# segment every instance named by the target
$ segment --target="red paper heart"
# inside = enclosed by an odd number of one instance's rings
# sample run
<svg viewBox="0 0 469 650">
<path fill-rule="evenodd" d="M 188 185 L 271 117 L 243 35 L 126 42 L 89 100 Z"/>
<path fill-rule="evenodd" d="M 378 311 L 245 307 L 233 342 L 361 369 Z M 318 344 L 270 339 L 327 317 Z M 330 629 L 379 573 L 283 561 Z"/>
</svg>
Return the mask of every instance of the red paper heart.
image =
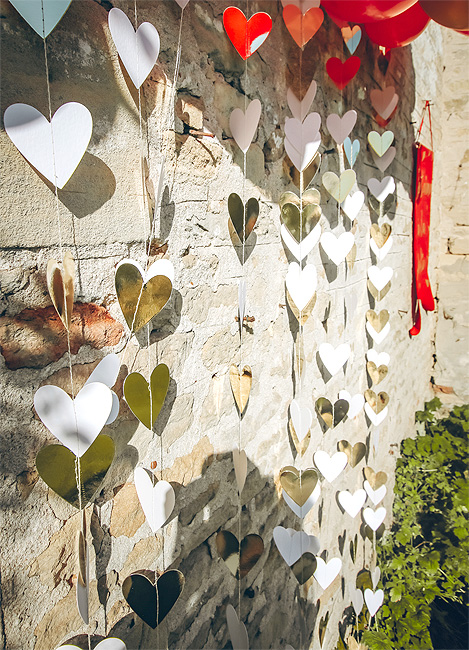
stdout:
<svg viewBox="0 0 469 650">
<path fill-rule="evenodd" d="M 223 23 L 227 34 L 240 56 L 245 60 L 253 54 L 262 44 L 268 36 L 272 28 L 272 20 L 270 16 L 262 11 L 255 14 L 248 20 L 240 9 L 233 7 L 228 7 L 223 14 Z"/>
<path fill-rule="evenodd" d="M 291 35 L 299 47 L 303 47 L 316 33 L 320 27 L 324 19 L 324 12 L 319 8 L 311 8 L 303 15 L 301 9 L 294 5 L 288 5 L 284 7 L 283 16 L 285 24 Z"/>
<path fill-rule="evenodd" d="M 329 58 L 326 64 L 326 69 L 329 76 L 336 86 L 341 90 L 355 77 L 360 67 L 361 61 L 359 57 L 355 56 L 351 56 L 343 63 L 339 58 L 335 57 Z"/>
</svg>

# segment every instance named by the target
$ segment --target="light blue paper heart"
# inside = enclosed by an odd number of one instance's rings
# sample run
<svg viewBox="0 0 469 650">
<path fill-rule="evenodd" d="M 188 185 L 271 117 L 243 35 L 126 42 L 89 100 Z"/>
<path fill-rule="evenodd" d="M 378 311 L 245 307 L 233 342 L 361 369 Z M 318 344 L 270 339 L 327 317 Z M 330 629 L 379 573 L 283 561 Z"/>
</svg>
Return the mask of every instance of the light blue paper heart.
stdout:
<svg viewBox="0 0 469 650">
<path fill-rule="evenodd" d="M 10 0 L 11 3 L 27 23 L 43 38 L 47 37 L 58 23 L 68 8 L 72 0 Z"/>
<path fill-rule="evenodd" d="M 351 55 L 352 54 L 353 55 L 359 44 L 361 39 L 362 33 L 361 29 L 360 28 L 353 36 L 353 37 L 346 42 L 346 45 Z"/>
<path fill-rule="evenodd" d="M 360 143 L 357 139 L 352 142 L 348 136 L 344 141 L 343 146 L 346 157 L 349 163 L 351 168 L 353 168 L 360 150 Z"/>
</svg>

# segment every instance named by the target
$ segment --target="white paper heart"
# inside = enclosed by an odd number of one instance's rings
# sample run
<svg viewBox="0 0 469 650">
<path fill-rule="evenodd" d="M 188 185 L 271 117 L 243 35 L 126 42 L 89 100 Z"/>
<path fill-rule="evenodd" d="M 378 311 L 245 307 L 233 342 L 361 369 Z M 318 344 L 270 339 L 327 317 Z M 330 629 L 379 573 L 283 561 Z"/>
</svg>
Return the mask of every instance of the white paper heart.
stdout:
<svg viewBox="0 0 469 650">
<path fill-rule="evenodd" d="M 299 100 L 291 88 L 288 89 L 287 94 L 287 102 L 293 116 L 301 122 L 303 122 L 308 113 L 310 107 L 315 97 L 317 89 L 317 85 L 315 80 L 312 80 L 310 85 L 302 100 Z"/>
<path fill-rule="evenodd" d="M 187 5 L 189 1 L 190 0 L 175 0 L 182 10 L 183 9 L 187 6 Z"/>
<path fill-rule="evenodd" d="M 339 145 L 343 144 L 345 139 L 349 136 L 356 123 L 357 117 L 357 112 L 354 110 L 349 110 L 341 117 L 336 114 L 331 114 L 327 117 L 326 124 L 329 131 L 335 142 Z"/>
<path fill-rule="evenodd" d="M 355 220 L 364 204 L 365 199 L 365 195 L 362 191 L 358 191 L 353 194 L 348 195 L 345 199 L 341 204 L 341 207 L 344 213 L 348 216 L 351 221 Z"/>
<path fill-rule="evenodd" d="M 396 148 L 391 145 L 384 155 L 380 157 L 372 150 L 372 156 L 375 163 L 379 170 L 384 173 L 389 166 L 393 161 L 395 157 L 396 153 Z"/>
<path fill-rule="evenodd" d="M 246 282 L 244 279 L 240 279 L 238 289 L 238 308 L 239 324 L 241 329 L 244 321 L 246 300 L 247 288 Z"/>
<path fill-rule="evenodd" d="M 323 185 L 332 197 L 339 203 L 343 203 L 355 184 L 356 180 L 356 175 L 354 171 L 350 169 L 341 173 L 339 178 L 334 172 L 326 172 L 323 174 L 322 181 Z"/>
<path fill-rule="evenodd" d="M 173 487 L 166 481 L 158 481 L 153 485 L 152 479 L 146 470 L 140 467 L 134 470 L 134 478 L 136 490 L 147 521 L 153 533 L 156 533 L 165 523 L 170 516 L 174 508 L 175 502 L 175 495 Z"/>
<path fill-rule="evenodd" d="M 234 449 L 232 453 L 236 480 L 239 494 L 240 492 L 240 495 L 244 487 L 247 475 L 247 459 L 246 452 L 243 450 Z"/>
<path fill-rule="evenodd" d="M 283 489 L 282 494 L 283 498 L 292 511 L 300 518 L 303 519 L 311 509 L 317 501 L 320 495 L 320 483 L 318 482 L 315 488 L 310 496 L 306 502 L 301 507 L 294 501 L 289 496 Z"/>
<path fill-rule="evenodd" d="M 34 398 L 34 406 L 40 419 L 56 438 L 77 456 L 81 457 L 88 449 L 94 441 L 106 423 L 112 408 L 112 394 L 109 388 L 101 383 L 92 383 L 84 386 L 73 401 L 61 388 L 51 385 L 42 386 L 36 392 Z"/>
<path fill-rule="evenodd" d="M 371 571 L 371 578 L 372 582 L 373 590 L 375 590 L 379 582 L 381 575 L 381 571 L 380 569 L 377 565 L 373 571 Z"/>
<path fill-rule="evenodd" d="M 321 557 L 317 557 L 317 567 L 314 576 L 318 583 L 324 591 L 331 584 L 338 575 L 342 567 L 342 561 L 338 558 L 333 558 L 326 563 Z"/>
<path fill-rule="evenodd" d="M 244 153 L 248 151 L 257 129 L 261 114 L 262 106 L 259 99 L 255 99 L 248 104 L 245 114 L 240 108 L 236 108 L 231 112 L 230 119 L 230 130 L 235 141 Z"/>
<path fill-rule="evenodd" d="M 295 258 L 300 262 L 307 257 L 307 256 L 311 251 L 319 240 L 321 233 L 321 225 L 318 223 L 306 237 L 302 239 L 301 243 L 298 243 L 290 233 L 284 224 L 281 224 L 281 228 L 280 231 L 282 239 L 288 249 Z"/>
<path fill-rule="evenodd" d="M 375 349 L 371 349 L 367 351 L 367 357 L 368 361 L 375 363 L 378 368 L 381 365 L 389 366 L 390 360 L 390 355 L 385 352 L 378 353 Z"/>
<path fill-rule="evenodd" d="M 318 113 L 314 112 L 308 115 L 303 122 L 295 118 L 287 118 L 285 122 L 285 148 L 288 155 L 297 169 L 301 172 L 310 164 L 317 152 L 321 143 L 321 136 L 320 132 L 321 118 Z"/>
<path fill-rule="evenodd" d="M 350 357 L 351 353 L 351 349 L 349 344 L 344 343 L 335 348 L 330 343 L 323 343 L 319 345 L 318 352 L 322 362 L 332 377 L 338 372 L 339 372 Z"/>
<path fill-rule="evenodd" d="M 387 131 L 380 135 L 377 131 L 373 131 L 368 134 L 368 141 L 370 145 L 379 157 L 382 157 L 388 150 L 392 144 L 394 140 L 394 133 L 391 131 Z"/>
<path fill-rule="evenodd" d="M 326 232 L 321 235 L 320 243 L 323 249 L 332 262 L 338 266 L 344 261 L 351 250 L 355 242 L 354 235 L 350 232 L 343 232 L 338 238 L 331 232 Z"/>
<path fill-rule="evenodd" d="M 386 285 L 390 282 L 393 276 L 393 269 L 390 267 L 384 267 L 381 269 L 374 265 L 368 268 L 368 277 L 371 282 L 378 292 L 382 291 Z"/>
<path fill-rule="evenodd" d="M 317 141 L 313 142 L 307 143 L 302 154 L 290 143 L 290 141 L 286 138 L 284 142 L 284 145 L 286 153 L 297 170 L 300 172 L 304 171 L 312 161 L 316 155 L 318 147 Z"/>
<path fill-rule="evenodd" d="M 351 593 L 351 601 L 357 618 L 361 612 L 363 608 L 364 602 L 363 592 L 359 589 L 353 589 Z"/>
<path fill-rule="evenodd" d="M 120 368 L 120 358 L 115 354 L 110 354 L 103 358 L 90 375 L 85 385 L 96 382 L 102 383 L 110 388 L 112 388 L 116 382 Z M 119 399 L 115 392 L 111 390 L 112 396 L 112 407 L 106 425 L 110 424 L 116 420 L 119 412 Z"/>
<path fill-rule="evenodd" d="M 378 489 L 374 490 L 371 486 L 368 480 L 364 480 L 364 488 L 366 493 L 368 497 L 375 506 L 379 504 L 383 499 L 386 494 L 387 490 L 386 485 L 381 485 Z"/>
<path fill-rule="evenodd" d="M 34 30 L 41 38 L 46 38 L 56 26 L 68 8 L 72 0 L 47 0 L 43 2 L 40 0 L 10 0 L 11 3 L 23 18 Z"/>
<path fill-rule="evenodd" d="M 366 329 L 368 333 L 375 343 L 381 344 L 390 332 L 390 323 L 388 322 L 379 333 L 373 327 L 370 322 L 366 322 Z"/>
<path fill-rule="evenodd" d="M 368 403 L 365 403 L 364 409 L 367 416 L 371 422 L 374 426 L 378 426 L 384 421 L 388 414 L 388 408 L 387 406 L 381 411 L 377 414 L 371 407 Z"/>
<path fill-rule="evenodd" d="M 384 593 L 382 589 L 380 589 L 375 592 L 369 589 L 365 589 L 364 598 L 366 604 L 371 616 L 375 616 L 375 615 L 382 605 L 384 600 Z"/>
<path fill-rule="evenodd" d="M 352 494 L 348 490 L 340 491 L 338 495 L 338 500 L 344 511 L 348 514 L 353 518 L 357 516 L 364 504 L 366 499 L 366 493 L 364 489 L 359 489 Z"/>
<path fill-rule="evenodd" d="M 311 428 L 313 419 L 313 414 L 309 408 L 300 406 L 299 402 L 295 398 L 290 405 L 290 415 L 295 433 L 300 443 L 306 436 Z"/>
<path fill-rule="evenodd" d="M 375 178 L 370 178 L 367 184 L 368 188 L 371 193 L 379 202 L 383 202 L 387 197 L 395 191 L 395 183 L 394 179 L 390 176 L 386 176 L 380 181 Z"/>
<path fill-rule="evenodd" d="M 386 120 L 390 117 L 397 105 L 399 98 L 395 92 L 395 88 L 392 86 L 388 86 L 383 90 L 375 89 L 370 92 L 370 98 L 372 106 L 381 117 Z"/>
<path fill-rule="evenodd" d="M 373 238 L 370 239 L 370 248 L 375 255 L 378 261 L 382 261 L 386 256 L 390 250 L 393 244 L 393 238 L 391 234 L 383 246 L 379 248 Z"/>
<path fill-rule="evenodd" d="M 245 625 L 239 620 L 235 610 L 231 604 L 228 604 L 226 608 L 226 615 L 228 628 L 233 650 L 249 650 L 249 639 Z"/>
<path fill-rule="evenodd" d="M 347 455 L 343 452 L 336 452 L 332 457 L 324 451 L 316 451 L 314 454 L 314 463 L 326 480 L 331 483 L 340 475 L 345 468 L 348 462 Z"/>
<path fill-rule="evenodd" d="M 290 263 L 286 278 L 286 286 L 289 293 L 298 310 L 301 311 L 306 307 L 313 297 L 317 286 L 317 274 L 315 266 L 307 264 L 302 270 L 297 262 Z"/>
<path fill-rule="evenodd" d="M 386 514 L 386 509 L 383 507 L 378 508 L 376 511 L 369 507 L 368 507 L 363 510 L 363 518 L 366 524 L 374 531 L 376 531 L 384 521 Z"/>
<path fill-rule="evenodd" d="M 353 419 L 360 413 L 363 408 L 365 401 L 364 396 L 360 393 L 353 396 L 346 390 L 341 390 L 338 394 L 338 398 L 346 400 L 349 404 L 349 409 L 347 413 L 347 419 Z"/>
<path fill-rule="evenodd" d="M 273 532 L 273 538 L 280 553 L 288 566 L 291 566 L 300 559 L 303 554 L 307 552 L 315 555 L 319 552 L 320 546 L 319 540 L 316 536 L 309 535 L 303 531 L 296 531 L 290 528 L 287 529 L 281 526 L 276 526 Z"/>
<path fill-rule="evenodd" d="M 108 23 L 111 35 L 121 60 L 135 87 L 139 88 L 150 73 L 157 60 L 160 48 L 160 40 L 158 32 L 154 26 L 148 22 L 142 23 L 135 32 L 133 25 L 125 13 L 121 10 L 114 7 L 108 13 Z"/>
<path fill-rule="evenodd" d="M 103 640 L 95 646 L 94 650 L 127 650 L 125 643 L 119 639 L 115 638 L 108 638 Z M 81 650 L 78 646 L 67 644 L 59 647 L 58 650 Z"/>
<path fill-rule="evenodd" d="M 92 119 L 91 114 L 87 108 L 81 104 L 74 102 L 69 102 L 59 107 L 53 116 L 51 124 L 37 109 L 29 105 L 20 103 L 11 105 L 5 110 L 4 117 L 5 130 L 13 143 L 30 164 L 49 181 L 62 189 L 72 175 L 82 158 L 86 150 L 92 134 Z"/>
<path fill-rule="evenodd" d="M 352 142 L 348 136 L 344 141 L 343 146 L 345 155 L 348 161 L 351 168 L 353 167 L 355 163 L 360 150 L 360 143 L 357 139 Z"/>
</svg>

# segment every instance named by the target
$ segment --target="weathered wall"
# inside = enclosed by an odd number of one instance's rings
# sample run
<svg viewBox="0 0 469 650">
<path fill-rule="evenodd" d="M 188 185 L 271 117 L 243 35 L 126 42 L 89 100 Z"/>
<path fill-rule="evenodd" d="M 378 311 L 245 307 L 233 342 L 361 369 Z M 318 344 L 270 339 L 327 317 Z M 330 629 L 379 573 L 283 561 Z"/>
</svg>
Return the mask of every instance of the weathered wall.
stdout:
<svg viewBox="0 0 469 650">
<path fill-rule="evenodd" d="M 137 422 L 121 399 L 121 417 L 107 429 L 118 450 L 96 504 L 88 508 L 92 538 L 91 624 L 82 626 L 75 605 L 77 512 L 48 489 L 35 473 L 35 455 L 52 436 L 33 413 L 33 395 L 40 385 L 51 382 L 67 388 L 68 360 L 60 328 L 53 321 L 45 280 L 46 260 L 60 254 L 54 194 L 20 155 L 5 134 L 1 132 L 1 263 L 2 313 L 1 460 L 2 632 L 7 649 L 46 650 L 84 633 L 116 634 L 131 648 L 227 648 L 226 603 L 238 604 L 238 585 L 216 553 L 214 535 L 222 527 L 238 533 L 238 503 L 231 454 L 238 436 L 238 421 L 228 383 L 228 367 L 240 358 L 237 328 L 237 288 L 242 269 L 228 233 L 227 196 L 232 191 L 242 192 L 242 156 L 230 136 L 228 121 L 231 108 L 245 105 L 241 90 L 262 100 L 263 110 L 257 137 L 248 154 L 246 195 L 260 198 L 261 214 L 250 244 L 245 273 L 248 289 L 247 313 L 255 319 L 243 338 L 242 361 L 252 366 L 254 383 L 241 435 L 249 460 L 249 475 L 242 497 L 241 535 L 254 532 L 264 537 L 265 553 L 241 584 L 241 615 L 247 626 L 252 648 L 318 647 L 318 620 L 331 612 L 323 648 L 333 649 L 349 600 L 349 590 L 359 569 L 371 563 L 371 543 L 362 539 L 355 567 L 347 550 L 361 523 L 342 514 L 336 502 L 336 490 L 361 487 L 363 462 L 323 488 L 321 499 L 304 521 L 304 529 L 321 537 L 321 551 L 343 559 L 342 576 L 323 594 L 317 584 L 301 591 L 271 539 L 276 524 L 300 529 L 300 522 L 279 497 L 276 485 L 280 468 L 294 462 L 287 426 L 289 404 L 294 394 L 292 359 L 297 327 L 286 305 L 284 283 L 288 259 L 280 239 L 278 197 L 291 185 L 283 166 L 283 122 L 289 115 L 285 90 L 298 73 L 297 48 L 286 31 L 276 1 L 249 4 L 270 12 L 275 22 L 271 36 L 248 64 L 249 78 L 244 85 L 244 66 L 224 35 L 221 19 L 226 3 L 190 1 L 184 16 L 178 111 L 195 128 L 204 127 L 216 137 L 197 140 L 177 118 L 175 131 L 168 128 L 167 114 L 176 53 L 179 7 L 171 1 L 138 4 L 139 21 L 151 20 L 160 32 L 162 47 L 158 63 L 143 87 L 143 113 L 148 135 L 148 186 L 156 183 L 158 166 L 165 155 L 167 180 L 156 230 L 155 255 L 163 252 L 176 268 L 175 289 L 169 305 L 152 323 L 149 352 L 145 334 L 123 351 L 120 383 L 128 370 L 142 370 L 163 360 L 170 368 L 173 383 L 153 436 Z M 107 29 L 107 13 L 112 3 L 82 0 L 73 4 L 48 40 L 53 111 L 65 101 L 80 101 L 90 109 L 95 124 L 90 146 L 74 176 L 59 194 L 62 244 L 72 250 L 79 267 L 76 301 L 82 303 L 73 356 L 75 383 L 79 388 L 104 353 L 123 350 L 122 319 L 113 287 L 114 266 L 128 255 L 144 263 L 144 238 L 148 236 L 151 210 L 143 202 L 139 171 L 139 120 L 135 93 L 129 90 Z M 393 226 L 394 245 L 385 262 L 394 268 L 391 291 L 379 306 L 391 312 L 391 335 L 379 349 L 391 353 L 390 373 L 381 388 L 390 394 L 390 414 L 380 429 L 378 452 L 369 451 L 368 463 L 392 476 L 399 440 L 412 432 L 414 413 L 428 395 L 432 363 L 433 315 L 425 316 L 421 336 L 409 341 L 411 269 L 411 143 L 425 98 L 436 98 L 441 72 L 442 31 L 434 25 L 413 46 L 394 52 L 385 77 L 376 62 L 376 50 L 364 38 L 357 53 L 362 57 L 362 70 L 341 96 L 325 75 L 326 58 L 344 53 L 340 30 L 328 20 L 308 47 L 303 60 L 304 84 L 315 78 L 320 86 L 313 108 L 323 115 L 323 163 L 314 185 L 319 187 L 323 171 L 338 169 L 338 158 L 324 123 L 327 114 L 355 108 L 359 116 L 353 135 L 363 147 L 355 167 L 360 190 L 377 171 L 365 146 L 367 133 L 374 128 L 368 91 L 393 84 L 402 99 L 390 127 L 396 134 L 397 157 L 389 171 L 397 181 L 397 205 L 387 218 Z M 319 276 L 317 303 L 304 329 L 306 363 L 303 399 L 334 398 L 342 387 L 354 394 L 367 389 L 365 315 L 369 305 L 365 273 L 371 262 L 368 243 L 372 212 L 366 205 L 358 216 L 356 264 L 346 277 L 343 265 L 336 277 L 316 246 L 309 258 Z M 2 115 L 9 103 L 26 102 L 47 113 L 42 42 L 6 2 L 2 2 Z M 186 576 L 185 592 L 160 628 L 153 632 L 131 613 L 122 596 L 122 581 L 132 570 L 164 567 L 179 568 Z M 154 539 L 138 504 L 132 477 L 133 468 L 163 459 L 164 476 L 177 484 L 175 517 Z M 332 454 L 338 440 L 370 441 L 364 413 L 323 436 L 315 419 L 309 449 L 296 466 L 312 467 L 312 454 L 319 448 Z M 345 376 L 339 374 L 325 385 L 316 361 L 317 346 L 324 340 L 335 344 L 348 340 L 354 348 Z M 337 206 L 322 188 L 323 231 L 337 226 Z M 344 328 L 344 291 L 355 293 L 358 307 Z M 441 143 L 439 104 L 434 107 L 435 140 Z M 105 307 L 100 325 L 90 302 Z M 385 500 L 390 524 L 392 477 Z M 432 240 L 432 280 L 439 242 Z M 438 226 L 438 203 L 435 199 L 433 225 Z M 132 15 L 133 5 L 114 3 Z"/>
</svg>

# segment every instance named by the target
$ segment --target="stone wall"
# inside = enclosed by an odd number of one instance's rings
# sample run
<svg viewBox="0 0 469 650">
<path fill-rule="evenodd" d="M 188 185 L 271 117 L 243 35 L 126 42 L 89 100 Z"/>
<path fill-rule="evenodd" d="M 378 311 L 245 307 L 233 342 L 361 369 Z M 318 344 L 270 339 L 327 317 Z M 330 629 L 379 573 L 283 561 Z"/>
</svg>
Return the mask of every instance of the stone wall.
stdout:
<svg viewBox="0 0 469 650">
<path fill-rule="evenodd" d="M 393 225 L 394 246 L 385 261 L 395 270 L 391 290 L 379 307 L 390 310 L 391 335 L 379 349 L 391 353 L 390 373 L 381 386 L 390 394 L 390 414 L 380 429 L 378 449 L 373 450 L 364 413 L 323 435 L 315 417 L 309 446 L 303 458 L 297 457 L 288 432 L 288 407 L 294 395 L 294 363 L 298 326 L 287 305 L 284 282 L 289 258 L 280 240 L 279 196 L 292 185 L 284 161 L 283 122 L 290 115 L 285 97 L 288 85 L 299 86 L 298 49 L 285 29 L 277 1 L 250 2 L 250 12 L 260 8 L 271 13 L 275 26 L 263 47 L 248 61 L 248 76 L 221 27 L 225 2 L 191 0 L 185 11 L 174 130 L 168 117 L 181 11 L 175 2 L 138 2 L 138 19 L 152 21 L 160 32 L 162 47 L 158 62 L 142 88 L 146 193 L 141 193 L 138 96 L 128 83 L 106 26 L 111 2 L 84 0 L 73 3 L 48 40 L 52 111 L 66 101 L 78 101 L 90 108 L 94 125 L 90 146 L 72 179 L 59 193 L 60 237 L 53 189 L 23 159 L 2 129 L 1 138 L 1 364 L 2 636 L 6 649 L 47 650 L 69 641 L 88 647 L 86 637 L 120 636 L 130 648 L 229 648 L 225 605 L 240 606 L 252 648 L 319 647 L 318 624 L 330 612 L 323 648 L 333 649 L 351 611 L 349 593 L 359 569 L 372 564 L 372 545 L 359 531 L 362 522 L 341 513 L 336 501 L 336 490 L 361 488 L 364 462 L 347 470 L 331 485 L 324 482 L 320 499 L 303 522 L 304 530 L 321 538 L 321 552 L 344 561 L 341 576 L 324 593 L 314 581 L 301 588 L 274 546 L 272 532 L 277 525 L 299 529 L 301 523 L 281 499 L 277 476 L 283 466 L 311 467 L 316 449 L 333 453 L 339 440 L 368 442 L 368 464 L 389 473 L 386 526 L 390 524 L 393 470 L 400 440 L 412 433 L 414 414 L 430 393 L 435 316 L 425 315 L 421 334 L 413 341 L 407 336 L 411 323 L 411 144 L 425 99 L 436 100 L 441 81 L 442 30 L 433 24 L 413 46 L 393 52 L 386 74 L 377 61 L 377 50 L 364 38 L 358 49 L 363 64 L 357 77 L 341 95 L 325 74 L 325 60 L 345 52 L 340 30 L 328 20 L 306 48 L 302 63 L 303 84 L 315 77 L 319 88 L 313 109 L 323 115 L 322 167 L 313 184 L 322 192 L 322 230 L 338 227 L 337 205 L 320 185 L 322 172 L 338 169 L 338 156 L 324 122 L 328 114 L 356 108 L 359 118 L 353 134 L 362 147 L 356 166 L 358 187 L 367 193 L 366 180 L 379 174 L 365 145 L 367 133 L 374 128 L 368 91 L 394 84 L 401 100 L 390 126 L 396 135 L 397 156 L 389 171 L 396 179 L 397 202 L 385 220 Z M 140 425 L 121 398 L 119 419 L 106 430 L 116 443 L 116 457 L 94 504 L 87 507 L 91 546 L 90 627 L 84 626 L 75 607 L 76 538 L 81 516 L 38 478 L 34 461 L 39 448 L 54 439 L 33 412 L 33 394 L 43 383 L 69 388 L 67 343 L 50 303 L 45 277 L 47 259 L 60 256 L 60 244 L 72 251 L 79 267 L 71 347 L 75 388 L 79 389 L 99 360 L 112 350 L 120 353 L 122 366 L 116 390 L 121 397 L 125 374 L 164 362 L 171 368 L 171 386 L 153 435 Z M 304 377 L 301 397 L 312 408 L 319 395 L 333 399 L 343 387 L 354 395 L 367 389 L 365 315 L 370 303 L 365 277 L 370 261 L 369 229 L 376 216 L 366 203 L 357 220 L 354 268 L 334 270 L 317 245 L 308 259 L 318 270 L 317 302 L 304 328 Z M 146 263 L 145 244 L 155 214 L 156 224 L 150 259 L 164 256 L 175 264 L 176 276 L 171 302 L 152 322 L 148 344 L 146 331 L 129 342 L 114 290 L 114 267 L 125 256 Z M 238 281 L 244 274 L 228 230 L 227 196 L 233 191 L 243 193 L 242 155 L 230 136 L 229 111 L 244 104 L 243 92 L 263 102 L 260 128 L 247 156 L 246 196 L 258 197 L 262 210 L 246 251 L 247 313 L 251 318 L 240 353 L 237 316 Z M 42 42 L 8 3 L 2 0 L 2 113 L 13 102 L 27 102 L 48 113 Z M 154 631 L 132 613 L 122 596 L 122 581 L 135 569 L 179 568 L 186 577 L 185 591 L 162 625 Z M 176 488 L 176 511 L 163 533 L 153 536 L 140 509 L 133 482 L 133 468 L 153 463 Z M 248 476 L 240 511 L 231 453 L 238 443 L 239 426 L 227 376 L 231 362 L 250 364 L 254 379 L 247 413 L 242 422 L 241 443 L 248 456 Z M 215 551 L 215 534 L 221 529 L 262 535 L 266 550 L 239 586 Z M 317 362 L 318 345 L 326 341 L 335 345 L 349 340 L 354 352 L 345 372 L 325 383 Z M 160 212 L 152 205 L 161 158 L 165 158 L 166 180 Z M 437 102 L 433 110 L 436 146 L 440 146 L 442 109 Z M 344 295 L 356 297 L 356 310 L 344 318 Z M 433 281 L 440 243 L 433 238 L 430 265 Z M 436 230 L 440 212 L 437 177 L 432 219 Z M 358 533 L 358 558 L 353 565 L 348 546 Z M 215 137 L 196 138 L 188 129 L 204 129 Z M 134 4 L 116 2 L 131 17 Z"/>
</svg>

